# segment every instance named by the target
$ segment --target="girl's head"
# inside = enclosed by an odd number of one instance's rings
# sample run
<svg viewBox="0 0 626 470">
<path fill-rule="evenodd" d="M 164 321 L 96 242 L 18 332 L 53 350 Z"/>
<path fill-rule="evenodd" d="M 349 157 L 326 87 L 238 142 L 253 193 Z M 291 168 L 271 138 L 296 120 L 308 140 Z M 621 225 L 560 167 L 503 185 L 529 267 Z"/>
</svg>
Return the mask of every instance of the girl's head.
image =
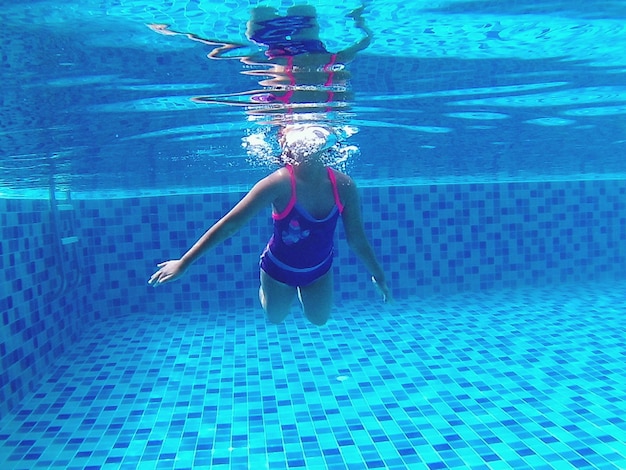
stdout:
<svg viewBox="0 0 626 470">
<path fill-rule="evenodd" d="M 332 129 L 322 125 L 312 124 L 305 124 L 301 125 L 290 125 L 283 127 L 279 135 L 279 142 L 285 159 L 288 163 L 296 165 L 309 161 L 320 156 L 327 150 L 337 143 L 337 137 Z"/>
</svg>

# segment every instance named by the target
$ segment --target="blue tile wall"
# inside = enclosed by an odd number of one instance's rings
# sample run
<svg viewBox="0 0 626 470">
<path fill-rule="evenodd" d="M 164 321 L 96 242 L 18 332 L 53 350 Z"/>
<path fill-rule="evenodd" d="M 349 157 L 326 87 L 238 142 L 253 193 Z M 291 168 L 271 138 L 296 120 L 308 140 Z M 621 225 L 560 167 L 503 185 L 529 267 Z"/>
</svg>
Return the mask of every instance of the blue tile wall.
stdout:
<svg viewBox="0 0 626 470">
<path fill-rule="evenodd" d="M 71 344 L 78 339 L 83 328 L 95 315 L 85 296 L 87 283 L 80 277 L 73 277 L 71 285 L 64 283 L 60 269 L 71 267 L 76 272 L 73 262 L 83 256 L 78 243 L 71 248 L 79 251 L 73 253 L 71 260 L 67 258 L 69 251 L 57 243 L 51 229 L 49 205 L 47 201 L 17 200 L 0 200 L 1 239 L 0 248 L 0 418 L 19 402 L 21 398 L 33 388 L 51 363 L 68 349 Z"/>
<path fill-rule="evenodd" d="M 624 183 L 620 181 L 579 181 L 575 182 L 550 182 L 382 187 L 368 187 L 361 190 L 365 224 L 372 243 L 387 272 L 396 295 L 429 294 L 604 279 L 622 275 L 618 267 L 625 259 L 620 249 L 624 236 Z M 239 308 L 257 306 L 258 257 L 270 235 L 269 210 L 256 217 L 236 236 L 200 260 L 181 281 L 153 290 L 144 284 L 157 262 L 179 256 L 216 220 L 238 201 L 242 194 L 207 194 L 97 201 L 83 201 L 83 232 L 94 244 L 94 298 L 102 303 L 101 310 L 109 312 L 142 312 L 147 308 L 155 311 Z M 341 229 L 338 234 L 335 270 L 337 296 L 341 301 L 376 296 L 365 269 L 349 250 Z"/>
<path fill-rule="evenodd" d="M 270 235 L 269 209 L 255 217 L 238 235 L 206 255 L 179 281 L 153 290 L 146 282 L 157 262 L 179 256 L 216 220 L 239 200 L 241 193 L 204 194 L 74 201 L 75 233 L 80 242 L 60 250 L 50 227 L 48 201 L 0 200 L 2 235 L 0 242 L 0 310 L 2 314 L 0 345 L 0 417 L 9 411 L 31 389 L 48 366 L 79 337 L 84 326 L 97 319 L 138 313 L 193 312 L 215 313 L 229 309 L 257 307 L 258 256 Z M 379 187 L 361 188 L 365 224 L 373 246 L 386 270 L 395 296 L 445 294 L 466 291 L 616 279 L 623 277 L 621 268 L 626 260 L 623 245 L 626 239 L 625 181 L 566 181 Z M 340 228 L 338 233 L 335 275 L 337 301 L 369 300 L 377 295 L 364 268 L 349 250 Z M 59 269 L 60 256 L 65 270 Z M 60 273 L 69 279 L 62 283 Z"/>
</svg>

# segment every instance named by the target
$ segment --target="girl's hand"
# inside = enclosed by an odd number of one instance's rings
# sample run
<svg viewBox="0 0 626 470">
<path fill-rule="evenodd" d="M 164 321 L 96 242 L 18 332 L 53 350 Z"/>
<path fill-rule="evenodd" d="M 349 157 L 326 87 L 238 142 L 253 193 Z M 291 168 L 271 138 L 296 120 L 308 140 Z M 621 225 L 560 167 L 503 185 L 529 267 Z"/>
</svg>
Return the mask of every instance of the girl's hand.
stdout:
<svg viewBox="0 0 626 470">
<path fill-rule="evenodd" d="M 160 269 L 151 276 L 148 283 L 154 287 L 156 287 L 164 283 L 172 281 L 182 276 L 186 268 L 184 266 L 181 260 L 169 260 L 171 261 L 162 262 L 156 266 Z"/>
<path fill-rule="evenodd" d="M 393 301 L 390 290 L 384 281 L 379 283 L 373 275 L 371 279 L 374 285 L 378 288 L 381 293 L 383 298 L 383 302 L 387 303 L 391 303 Z"/>
</svg>

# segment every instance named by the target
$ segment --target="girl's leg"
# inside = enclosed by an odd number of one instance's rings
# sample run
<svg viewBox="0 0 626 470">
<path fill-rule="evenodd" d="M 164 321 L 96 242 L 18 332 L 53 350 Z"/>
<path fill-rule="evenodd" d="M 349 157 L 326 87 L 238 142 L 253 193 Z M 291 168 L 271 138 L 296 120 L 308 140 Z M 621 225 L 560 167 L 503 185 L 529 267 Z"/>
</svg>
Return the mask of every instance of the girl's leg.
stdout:
<svg viewBox="0 0 626 470">
<path fill-rule="evenodd" d="M 265 311 L 269 321 L 276 324 L 280 323 L 286 318 L 290 311 L 290 307 L 297 292 L 296 288 L 282 283 L 275 280 L 264 271 L 260 269 L 260 283 L 259 298 L 262 306 Z"/>
<path fill-rule="evenodd" d="M 304 311 L 305 315 L 311 323 L 320 326 L 325 324 L 329 318 L 333 304 L 333 279 L 332 268 L 329 271 L 313 283 L 307 286 L 299 288 L 299 295 Z"/>
</svg>

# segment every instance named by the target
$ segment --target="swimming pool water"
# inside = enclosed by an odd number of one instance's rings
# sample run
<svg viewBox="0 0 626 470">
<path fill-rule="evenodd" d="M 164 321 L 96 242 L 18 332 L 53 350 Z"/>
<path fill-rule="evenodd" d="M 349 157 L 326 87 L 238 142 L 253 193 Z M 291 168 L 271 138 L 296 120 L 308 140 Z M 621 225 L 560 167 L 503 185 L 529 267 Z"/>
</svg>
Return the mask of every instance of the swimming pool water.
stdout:
<svg viewBox="0 0 626 470">
<path fill-rule="evenodd" d="M 269 169 L 242 149 L 242 137 L 264 128 L 239 107 L 192 102 L 192 98 L 245 91 L 259 86 L 239 61 L 208 61 L 206 47 L 182 37 L 158 35 L 145 24 L 164 23 L 176 30 L 227 41 L 246 41 L 244 32 L 251 8 L 261 3 L 286 11 L 293 1 L 113 1 L 37 2 L 2 4 L 3 105 L 0 125 L 0 469 L 198 468 L 417 469 L 459 468 L 496 469 L 626 468 L 624 287 L 626 162 L 624 156 L 626 5 L 621 2 L 565 2 L 381 1 L 368 1 L 364 16 L 374 31 L 374 42 L 349 65 L 354 96 L 347 121 L 361 130 L 348 140 L 361 149 L 346 167 L 361 188 L 366 229 L 391 280 L 396 304 L 380 304 L 364 269 L 348 251 L 341 230 L 337 242 L 337 304 L 332 321 L 320 330 L 305 323 L 299 311 L 278 327 L 267 324 L 257 306 L 258 256 L 268 237 L 269 214 L 262 214 L 235 238 L 198 263 L 183 281 L 156 291 L 145 284 L 156 262 L 178 255 Z M 352 43 L 361 34 L 345 16 L 360 3 L 316 0 L 323 41 L 334 51 Z"/>
<path fill-rule="evenodd" d="M 373 185 L 416 184 L 438 182 L 557 180 L 602 178 L 625 173 L 624 150 L 626 139 L 620 118 L 625 114 L 625 64 L 622 52 L 626 43 L 625 12 L 622 2 L 547 2 L 385 1 L 369 1 L 363 17 L 374 32 L 372 43 L 348 66 L 353 97 L 348 120 L 361 131 L 350 140 L 362 150 L 348 169 L 358 180 Z M 163 36 L 148 28 L 148 24 L 167 24 L 172 29 L 212 39 L 250 44 L 244 33 L 250 10 L 259 2 L 172 1 L 162 5 L 144 0 L 101 2 L 32 2 L 24 9 L 21 4 L 4 5 L 2 29 L 5 107 L 0 127 L 2 194 L 10 198 L 47 192 L 51 178 L 60 189 L 83 193 L 95 191 L 130 193 L 203 191 L 218 187 L 249 186 L 268 170 L 248 158 L 242 146 L 242 136 L 259 128 L 241 107 L 192 102 L 192 97 L 244 92 L 261 87 L 245 63 L 206 59 L 211 47 L 180 36 Z M 359 2 L 312 1 L 318 10 L 321 38 L 331 51 L 345 48 L 363 35 L 346 16 Z M 284 13 L 293 1 L 261 2 Z"/>
<path fill-rule="evenodd" d="M 625 285 L 621 284 L 573 286 L 403 299 L 392 305 L 352 302 L 341 303 L 325 328 L 311 327 L 297 308 L 282 326 L 268 325 L 258 309 L 216 312 L 155 312 L 106 318 L 90 326 L 75 347 L 57 362 L 38 387 L 0 429 L 0 467 L 18 469 L 51 468 L 177 468 L 438 469 L 442 468 L 617 469 L 626 467 L 626 388 L 623 310 Z"/>
<path fill-rule="evenodd" d="M 63 211 L 63 218 L 75 218 L 75 225 L 63 223 L 59 236 L 78 240 L 59 249 L 49 223 L 49 207 L 43 200 L 0 200 L 2 231 L 0 266 L 6 282 L 0 284 L 1 440 L 11 467 L 26 468 L 35 464 L 91 468 L 128 462 L 128 469 L 145 457 L 144 467 L 192 468 L 193 458 L 241 468 L 267 458 L 276 469 L 311 459 L 309 468 L 362 468 L 366 465 L 414 468 L 425 462 L 437 467 L 466 465 L 508 468 L 509 459 L 521 468 L 560 468 L 583 458 L 599 468 L 619 468 L 624 456 L 620 442 L 623 362 L 623 298 L 624 183 L 617 181 L 447 185 L 362 189 L 366 229 L 385 268 L 398 304 L 386 306 L 380 302 L 365 270 L 348 250 L 341 229 L 337 241 L 335 318 L 319 331 L 305 324 L 298 314 L 281 328 L 267 325 L 258 306 L 258 256 L 270 234 L 269 213 L 256 217 L 234 238 L 194 266 L 182 281 L 154 290 L 145 283 L 157 262 L 183 250 L 239 197 L 229 193 L 70 201 L 73 211 Z M 471 408 L 469 436 L 447 445 L 445 436 L 458 440 L 435 410 L 441 405 L 448 419 Z M 326 428 L 321 444 L 311 440 L 317 425 Z M 270 421 L 272 434 L 263 435 L 257 421 Z M 491 418 L 491 412 L 513 429 L 512 436 Z M 277 444 L 277 431 L 289 436 L 289 446 Z M 199 438 L 216 439 L 212 429 L 220 435 L 217 448 Z M 310 417 L 300 426 L 302 409 L 293 407 L 303 405 Z M 343 428 L 332 429 L 332 419 L 346 420 Z M 259 395 L 269 401 L 267 408 L 258 404 Z M 559 443 L 544 433 L 558 432 Z M 563 377 L 568 379 L 567 396 L 562 388 Z M 153 419 L 160 423 L 149 438 Z M 237 445 L 222 445 L 234 436 Z M 492 392 L 508 399 L 500 403 Z"/>
</svg>

